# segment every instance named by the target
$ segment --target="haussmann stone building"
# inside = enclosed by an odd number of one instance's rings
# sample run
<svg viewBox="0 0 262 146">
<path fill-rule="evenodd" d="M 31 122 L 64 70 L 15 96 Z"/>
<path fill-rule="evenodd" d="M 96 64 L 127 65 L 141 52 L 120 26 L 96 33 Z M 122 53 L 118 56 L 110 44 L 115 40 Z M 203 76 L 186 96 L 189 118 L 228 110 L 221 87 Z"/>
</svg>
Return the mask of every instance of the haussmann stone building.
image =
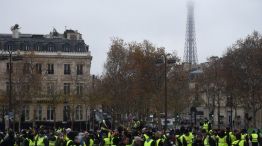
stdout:
<svg viewBox="0 0 262 146">
<path fill-rule="evenodd" d="M 88 45 L 84 41 L 81 34 L 77 31 L 73 30 L 65 30 L 64 33 L 58 33 L 55 29 L 47 35 L 39 34 L 26 34 L 20 33 L 18 24 L 11 28 L 12 33 L 8 34 L 0 34 L 0 117 L 1 128 L 8 127 L 7 124 L 17 129 L 19 128 L 37 126 L 41 125 L 72 127 L 76 129 L 86 129 L 89 118 L 89 92 L 91 88 L 92 80 L 90 73 L 91 62 L 92 58 Z"/>
</svg>

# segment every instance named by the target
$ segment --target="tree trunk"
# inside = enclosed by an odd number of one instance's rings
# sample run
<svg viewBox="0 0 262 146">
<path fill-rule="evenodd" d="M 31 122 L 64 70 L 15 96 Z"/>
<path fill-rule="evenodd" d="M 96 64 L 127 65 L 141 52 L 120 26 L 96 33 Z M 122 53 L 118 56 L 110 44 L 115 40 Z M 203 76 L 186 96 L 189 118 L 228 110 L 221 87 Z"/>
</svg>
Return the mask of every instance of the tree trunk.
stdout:
<svg viewBox="0 0 262 146">
<path fill-rule="evenodd" d="M 238 115 L 237 114 L 237 106 L 234 107 L 235 112 L 234 121 L 235 121 L 233 125 L 234 127 L 232 128 L 236 129 L 239 128 L 239 125 L 235 125 L 237 124 L 235 123 L 239 121 L 236 121 Z"/>
<path fill-rule="evenodd" d="M 220 97 L 219 92 L 217 96 L 218 102 L 217 100 L 218 104 L 217 111 L 217 115 L 218 117 L 217 116 L 218 120 L 218 129 L 220 129 L 220 122 L 221 124 L 220 119 Z"/>
<path fill-rule="evenodd" d="M 13 111 L 14 111 L 13 114 L 13 123 L 12 121 L 13 125 L 13 131 L 17 130 L 16 129 L 16 108 L 14 108 Z"/>
<path fill-rule="evenodd" d="M 253 89 L 255 88 L 252 88 L 251 90 L 252 92 L 252 96 L 251 94 L 252 98 L 252 106 L 253 104 L 252 109 L 252 115 L 253 113 L 252 117 L 253 115 L 253 121 L 252 119 L 253 123 L 253 128 L 256 128 L 256 113 L 255 104 L 256 104 L 254 100 L 255 99 L 255 95 L 253 94 L 255 94 Z"/>
<path fill-rule="evenodd" d="M 56 129 L 56 109 L 54 105 L 53 109 L 54 107 L 54 129 Z"/>
<path fill-rule="evenodd" d="M 20 110 L 19 113 L 18 126 L 18 132 L 22 131 L 21 130 L 21 121 L 22 115 L 21 114 L 22 110 Z"/>
<path fill-rule="evenodd" d="M 33 105 L 33 128 L 36 128 L 36 118 L 35 120 L 36 116 L 36 108 L 34 103 Z"/>
<path fill-rule="evenodd" d="M 74 111 L 74 105 L 71 110 L 72 110 L 71 123 L 71 128 L 73 131 L 74 127 L 74 116 L 75 118 Z"/>
</svg>

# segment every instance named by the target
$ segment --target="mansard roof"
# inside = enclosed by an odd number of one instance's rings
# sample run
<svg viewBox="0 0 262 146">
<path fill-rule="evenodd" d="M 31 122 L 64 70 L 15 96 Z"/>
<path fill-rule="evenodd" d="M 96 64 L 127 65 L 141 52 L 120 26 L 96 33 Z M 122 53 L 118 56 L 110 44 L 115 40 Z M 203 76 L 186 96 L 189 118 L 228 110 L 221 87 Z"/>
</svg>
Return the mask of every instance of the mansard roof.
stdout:
<svg viewBox="0 0 262 146">
<path fill-rule="evenodd" d="M 66 52 L 89 52 L 89 46 L 85 44 L 84 40 L 80 38 L 81 39 L 67 39 L 64 34 L 56 34 L 56 36 L 53 36 L 49 34 L 48 35 L 36 34 L 19 34 L 19 38 L 14 38 L 13 39 L 12 34 L 0 34 L 0 50 L 4 50 L 12 48 L 14 50 L 29 51 L 33 51 L 54 52 L 59 52 L 57 51 Z M 68 32 L 75 32 L 71 30 L 68 31 L 64 31 L 67 33 Z"/>
</svg>

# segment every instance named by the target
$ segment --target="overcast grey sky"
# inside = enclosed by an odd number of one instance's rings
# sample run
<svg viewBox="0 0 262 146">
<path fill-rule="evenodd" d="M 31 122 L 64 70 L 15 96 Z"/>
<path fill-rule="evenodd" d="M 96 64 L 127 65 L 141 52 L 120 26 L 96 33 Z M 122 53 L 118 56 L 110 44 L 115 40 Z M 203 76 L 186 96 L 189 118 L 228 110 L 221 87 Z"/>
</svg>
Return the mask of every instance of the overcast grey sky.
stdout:
<svg viewBox="0 0 262 146">
<path fill-rule="evenodd" d="M 113 37 L 118 37 L 128 41 L 136 41 L 140 42 L 145 39 L 149 40 L 156 45 L 165 47 L 168 52 L 176 51 L 179 57 L 183 57 L 186 23 L 186 6 L 187 0 L 1 0 L 0 5 L 0 33 L 10 33 L 10 27 L 17 22 L 22 28 L 21 33 L 39 33 L 44 34 L 49 33 L 54 26 L 59 32 L 63 32 L 65 27 L 78 30 L 82 33 L 86 43 L 90 45 L 91 53 L 93 57 L 91 71 L 94 74 L 101 74 L 103 70 L 103 65 L 106 60 L 106 54 L 110 46 L 110 39 Z M 198 58 L 199 62 L 205 62 L 207 57 L 214 55 L 220 56 L 225 52 L 227 47 L 233 43 L 238 39 L 242 38 L 256 30 L 262 32 L 262 0 L 195 0 L 195 25 L 197 42 Z"/>
</svg>

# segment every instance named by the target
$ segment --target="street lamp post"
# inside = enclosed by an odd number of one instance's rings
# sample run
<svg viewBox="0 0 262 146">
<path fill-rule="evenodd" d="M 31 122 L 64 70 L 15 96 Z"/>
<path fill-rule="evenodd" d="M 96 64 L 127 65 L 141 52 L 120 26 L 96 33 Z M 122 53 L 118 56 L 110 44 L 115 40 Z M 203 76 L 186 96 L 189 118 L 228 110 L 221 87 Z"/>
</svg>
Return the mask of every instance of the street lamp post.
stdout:
<svg viewBox="0 0 262 146">
<path fill-rule="evenodd" d="M 172 59 L 168 60 L 167 57 L 168 56 L 171 54 L 162 54 L 163 59 L 164 57 L 164 62 L 162 62 L 162 59 L 161 62 L 162 63 L 164 63 L 164 110 L 165 114 L 164 125 L 164 133 L 166 132 L 167 128 L 167 107 L 168 109 L 167 100 L 167 64 L 171 64 L 176 62 L 176 60 Z"/>
<path fill-rule="evenodd" d="M 8 104 L 9 102 L 8 107 L 8 113 L 9 111 L 8 115 L 10 116 L 10 115 L 12 111 L 12 74 L 11 76 L 12 72 L 12 53 L 13 52 L 9 51 L 9 100 Z M 10 128 L 10 126 L 11 122 L 10 124 L 11 121 L 9 116 L 9 120 L 8 125 L 9 123 L 8 127 Z"/>
<path fill-rule="evenodd" d="M 164 106 L 165 116 L 164 131 L 165 133 L 167 129 L 167 57 L 168 56 L 164 55 L 164 72 L 165 76 L 164 81 L 164 86 L 165 90 L 163 91 L 165 91 L 164 95 L 165 93 L 164 97 L 165 96 L 164 102 L 165 102 Z"/>
<path fill-rule="evenodd" d="M 8 123 L 7 128 L 11 128 L 11 122 L 10 117 L 12 113 L 12 108 L 13 110 L 12 105 L 12 75 L 13 67 L 12 62 L 17 60 L 21 60 L 22 59 L 17 56 L 13 57 L 13 52 L 14 52 L 11 47 L 12 46 L 8 46 L 8 50 L 5 50 L 1 56 L 0 55 L 0 60 L 7 60 L 9 61 L 8 76 L 9 85 L 8 88 L 9 88 L 8 93 L 8 114 L 7 112 L 8 118 Z M 15 127 L 15 124 L 13 124 L 13 127 Z"/>
</svg>

